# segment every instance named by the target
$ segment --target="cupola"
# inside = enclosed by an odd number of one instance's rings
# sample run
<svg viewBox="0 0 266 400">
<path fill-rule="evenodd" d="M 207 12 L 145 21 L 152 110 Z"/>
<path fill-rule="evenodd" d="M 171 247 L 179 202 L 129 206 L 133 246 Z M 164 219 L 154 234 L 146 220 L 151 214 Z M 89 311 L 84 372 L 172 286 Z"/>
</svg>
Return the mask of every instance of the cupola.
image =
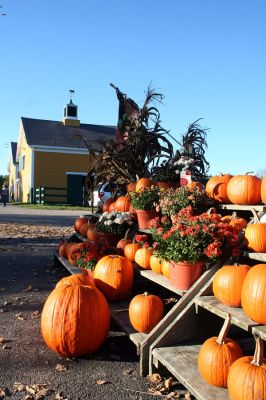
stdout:
<svg viewBox="0 0 266 400">
<path fill-rule="evenodd" d="M 69 90 L 70 95 L 70 99 L 69 103 L 65 105 L 64 110 L 64 117 L 63 122 L 65 126 L 79 127 L 80 125 L 80 121 L 78 118 L 78 106 L 76 105 L 72 102 L 72 98 L 74 94 L 74 90 Z"/>
</svg>

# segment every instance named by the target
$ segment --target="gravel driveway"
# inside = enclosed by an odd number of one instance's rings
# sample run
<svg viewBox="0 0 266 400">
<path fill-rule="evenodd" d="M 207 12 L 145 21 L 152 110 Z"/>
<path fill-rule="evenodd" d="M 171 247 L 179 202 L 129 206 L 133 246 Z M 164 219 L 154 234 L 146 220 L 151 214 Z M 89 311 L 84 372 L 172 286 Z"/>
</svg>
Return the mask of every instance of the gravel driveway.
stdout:
<svg viewBox="0 0 266 400">
<path fill-rule="evenodd" d="M 58 400 L 69 399 L 77 400 L 88 399 L 124 400 L 131 399 L 156 399 L 171 398 L 190 399 L 189 394 L 176 383 L 167 391 L 161 391 L 162 395 L 155 395 L 159 377 L 152 377 L 154 381 L 138 375 L 138 358 L 135 347 L 128 337 L 112 328 L 106 341 L 97 353 L 92 356 L 76 359 L 61 358 L 50 350 L 44 343 L 40 331 L 40 315 L 45 300 L 59 279 L 69 274 L 64 268 L 54 268 L 53 255 L 60 236 L 71 236 L 74 221 L 83 212 L 71 211 L 32 210 L 9 205 L 5 208 L 0 205 L 0 398 L 29 400 L 38 399 L 54 399 Z M 163 382 L 170 377 L 165 375 Z"/>
</svg>

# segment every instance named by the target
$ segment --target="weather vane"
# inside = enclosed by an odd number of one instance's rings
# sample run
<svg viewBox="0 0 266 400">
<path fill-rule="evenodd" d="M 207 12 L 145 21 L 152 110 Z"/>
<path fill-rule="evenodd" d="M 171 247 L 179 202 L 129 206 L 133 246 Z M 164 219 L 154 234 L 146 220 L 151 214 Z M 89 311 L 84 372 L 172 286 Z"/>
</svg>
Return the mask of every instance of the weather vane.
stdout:
<svg viewBox="0 0 266 400">
<path fill-rule="evenodd" d="M 70 101 L 72 101 L 73 96 L 75 92 L 74 90 L 69 90 L 70 96 Z"/>
</svg>

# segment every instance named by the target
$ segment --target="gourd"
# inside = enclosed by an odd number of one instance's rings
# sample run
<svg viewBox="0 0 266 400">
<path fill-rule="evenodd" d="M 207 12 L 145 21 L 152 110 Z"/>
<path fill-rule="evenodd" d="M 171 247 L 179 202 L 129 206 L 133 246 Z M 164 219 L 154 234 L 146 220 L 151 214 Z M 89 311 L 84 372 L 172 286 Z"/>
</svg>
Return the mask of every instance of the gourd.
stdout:
<svg viewBox="0 0 266 400">
<path fill-rule="evenodd" d="M 75 357 L 87 354 L 94 353 L 101 346 L 108 334 L 110 325 L 110 313 L 108 304 L 103 294 L 94 286 L 89 286 L 61 284 L 51 292 L 46 301 L 43 308 L 41 318 L 41 332 L 44 340 L 48 347 L 59 354 L 68 357 Z"/>
<path fill-rule="evenodd" d="M 241 293 L 243 284 L 247 274 L 250 269 L 249 265 L 225 265 L 215 273 L 213 280 L 213 292 L 218 301 L 225 305 L 232 307 L 241 307 Z"/>
<path fill-rule="evenodd" d="M 256 342 L 256 346 L 254 356 L 245 356 L 240 358 L 234 362 L 229 371 L 227 384 L 230 397 L 231 400 L 261 400 L 266 399 L 266 360 L 263 356 L 264 351 L 262 338 L 257 337 Z"/>
<path fill-rule="evenodd" d="M 115 301 L 124 300 L 128 298 L 133 284 L 133 269 L 132 264 L 129 260 L 122 256 L 116 255 L 108 255 L 101 258 L 97 263 L 95 267 L 94 274 L 94 281 L 96 285 L 104 294 L 109 301 Z"/>
<path fill-rule="evenodd" d="M 231 339 L 226 337 L 231 321 L 231 316 L 228 315 L 218 336 L 219 337 L 212 337 L 206 340 L 201 347 L 198 356 L 198 369 L 203 379 L 210 384 L 219 387 L 227 387 L 227 379 L 229 370 L 234 361 L 241 357 L 243 354 L 241 349 L 237 342 Z"/>
<path fill-rule="evenodd" d="M 131 323 L 135 330 L 139 332 L 145 333 L 149 333 L 158 323 L 162 319 L 164 311 L 164 306 L 162 300 L 158 296 L 145 292 L 144 294 L 140 294 L 135 296 L 131 301 L 129 305 L 129 318 Z"/>
</svg>

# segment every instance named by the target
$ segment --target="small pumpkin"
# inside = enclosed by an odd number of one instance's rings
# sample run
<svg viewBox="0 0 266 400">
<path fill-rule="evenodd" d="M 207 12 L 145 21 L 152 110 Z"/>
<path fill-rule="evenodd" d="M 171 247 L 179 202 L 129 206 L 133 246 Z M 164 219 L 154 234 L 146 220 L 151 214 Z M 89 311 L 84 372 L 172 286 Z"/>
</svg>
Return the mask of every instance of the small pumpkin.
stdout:
<svg viewBox="0 0 266 400">
<path fill-rule="evenodd" d="M 214 296 L 223 304 L 232 307 L 241 307 L 241 293 L 243 284 L 247 274 L 250 269 L 249 265 L 225 265 L 216 272 L 213 279 L 213 290 Z"/>
<path fill-rule="evenodd" d="M 245 356 L 240 358 L 233 363 L 229 371 L 227 383 L 229 395 L 231 400 L 261 400 L 266 399 L 266 360 L 264 357 L 264 346 L 261 338 L 257 336 L 254 356 Z"/>
<path fill-rule="evenodd" d="M 128 193 L 136 190 L 136 182 L 132 182 L 128 184 L 127 187 L 127 191 Z"/>
<path fill-rule="evenodd" d="M 101 235 L 100 236 L 100 232 L 96 230 L 95 225 L 89 225 L 87 229 L 86 235 L 89 241 L 97 241 L 99 240 Z"/>
<path fill-rule="evenodd" d="M 242 287 L 241 296 L 241 302 L 243 310 L 249 318 L 257 322 L 262 324 L 266 324 L 266 310 L 265 306 L 266 302 L 266 264 L 257 264 L 250 269 L 247 274 Z"/>
<path fill-rule="evenodd" d="M 230 326 L 231 316 L 228 315 L 218 336 L 219 337 L 212 337 L 206 340 L 201 347 L 198 356 L 198 368 L 201 375 L 204 380 L 211 385 L 219 387 L 227 387 L 227 381 L 228 373 L 233 362 L 243 355 L 242 350 L 237 342 L 227 337 L 227 333 Z"/>
<path fill-rule="evenodd" d="M 86 223 L 88 222 L 88 218 L 84 217 L 80 217 L 77 219 L 76 220 L 74 224 L 74 228 L 77 233 L 81 232 L 80 231 L 81 226 Z"/>
<path fill-rule="evenodd" d="M 109 212 L 110 206 L 113 202 L 114 204 L 116 200 L 116 198 L 110 198 L 106 200 L 103 205 L 103 212 Z"/>
<path fill-rule="evenodd" d="M 137 192 L 142 190 L 146 188 L 148 188 L 154 185 L 154 181 L 152 179 L 143 177 L 144 178 L 140 178 L 136 183 L 136 189 L 135 189 Z"/>
<path fill-rule="evenodd" d="M 154 254 L 152 254 L 150 258 L 150 267 L 153 272 L 160 274 L 162 273 L 162 269 L 163 259 L 159 257 L 158 257 Z"/>
<path fill-rule="evenodd" d="M 89 286 L 61 284 L 51 292 L 46 301 L 43 308 L 41 318 L 41 332 L 44 340 L 48 347 L 59 354 L 68 357 L 74 357 L 94 353 L 101 346 L 108 334 L 110 325 L 110 313 L 108 304 L 103 294 L 94 286 Z"/>
<path fill-rule="evenodd" d="M 138 249 L 135 254 L 135 262 L 141 267 L 145 269 L 151 269 L 150 264 L 150 260 L 153 250 L 152 248 L 148 247 L 144 247 Z"/>
<path fill-rule="evenodd" d="M 237 175 L 231 178 L 227 186 L 227 194 L 229 199 L 233 204 L 246 205 L 255 205 L 261 203 L 261 179 L 255 176 L 245 174 L 247 175 Z"/>
<path fill-rule="evenodd" d="M 244 235 L 248 249 L 255 252 L 262 252 L 262 253 L 266 252 L 266 223 L 262 223 L 258 221 L 257 223 L 249 224 L 246 228 L 244 234 Z"/>
<path fill-rule="evenodd" d="M 61 241 L 58 246 L 58 253 L 60 257 L 67 258 L 66 251 L 67 242 L 65 241 Z"/>
<path fill-rule="evenodd" d="M 229 174 L 221 175 L 211 177 L 208 181 L 206 185 L 206 189 L 205 189 L 207 194 L 210 198 L 215 200 L 220 203 L 230 203 L 230 200 L 227 194 L 227 186 L 232 177 L 233 176 Z"/>
<path fill-rule="evenodd" d="M 237 228 L 238 232 L 240 232 L 247 226 L 248 222 L 246 219 L 237 216 L 236 213 L 232 213 L 232 215 L 228 215 L 221 217 L 221 220 L 224 222 L 226 222 L 233 226 L 234 226 Z"/>
<path fill-rule="evenodd" d="M 90 224 L 89 223 L 85 223 L 82 225 L 81 226 L 79 230 L 79 234 L 83 237 L 86 237 L 87 235 L 87 231 L 90 226 Z"/>
<path fill-rule="evenodd" d="M 124 250 L 124 248 L 126 245 L 127 244 L 132 243 L 132 239 L 128 239 L 128 234 L 130 230 L 127 230 L 125 235 L 124 238 L 120 239 L 117 244 L 116 247 L 119 249 Z"/>
<path fill-rule="evenodd" d="M 101 258 L 97 263 L 94 272 L 94 281 L 96 285 L 104 294 L 109 301 L 115 301 L 124 300 L 128 298 L 133 284 L 133 268 L 132 264 L 129 260 L 122 256 L 116 255 L 108 255 Z"/>
<path fill-rule="evenodd" d="M 187 187 L 190 189 L 198 188 L 201 191 L 205 190 L 205 186 L 200 182 L 196 181 L 190 181 L 192 182 L 188 182 Z"/>
<path fill-rule="evenodd" d="M 133 243 L 127 244 L 125 245 L 124 250 L 124 255 L 129 261 L 133 262 L 135 260 L 135 256 L 136 252 L 140 247 L 140 244 L 138 243 L 134 243 L 134 241 L 133 239 Z"/>
<path fill-rule="evenodd" d="M 119 196 L 115 203 L 115 210 L 121 212 L 128 212 L 130 208 L 130 201 L 129 196 Z"/>
<path fill-rule="evenodd" d="M 162 319 L 164 311 L 164 306 L 162 300 L 158 296 L 145 292 L 144 294 L 140 294 L 135 296 L 131 301 L 129 305 L 129 318 L 132 325 L 136 331 L 144 333 L 149 333 L 158 323 Z"/>
<path fill-rule="evenodd" d="M 85 249 L 86 248 L 86 244 L 82 242 L 83 243 L 77 243 L 72 246 L 71 247 L 68 252 L 67 256 L 68 260 L 72 265 L 76 266 L 75 255 L 76 252 L 80 250 L 81 251 Z"/>
</svg>

